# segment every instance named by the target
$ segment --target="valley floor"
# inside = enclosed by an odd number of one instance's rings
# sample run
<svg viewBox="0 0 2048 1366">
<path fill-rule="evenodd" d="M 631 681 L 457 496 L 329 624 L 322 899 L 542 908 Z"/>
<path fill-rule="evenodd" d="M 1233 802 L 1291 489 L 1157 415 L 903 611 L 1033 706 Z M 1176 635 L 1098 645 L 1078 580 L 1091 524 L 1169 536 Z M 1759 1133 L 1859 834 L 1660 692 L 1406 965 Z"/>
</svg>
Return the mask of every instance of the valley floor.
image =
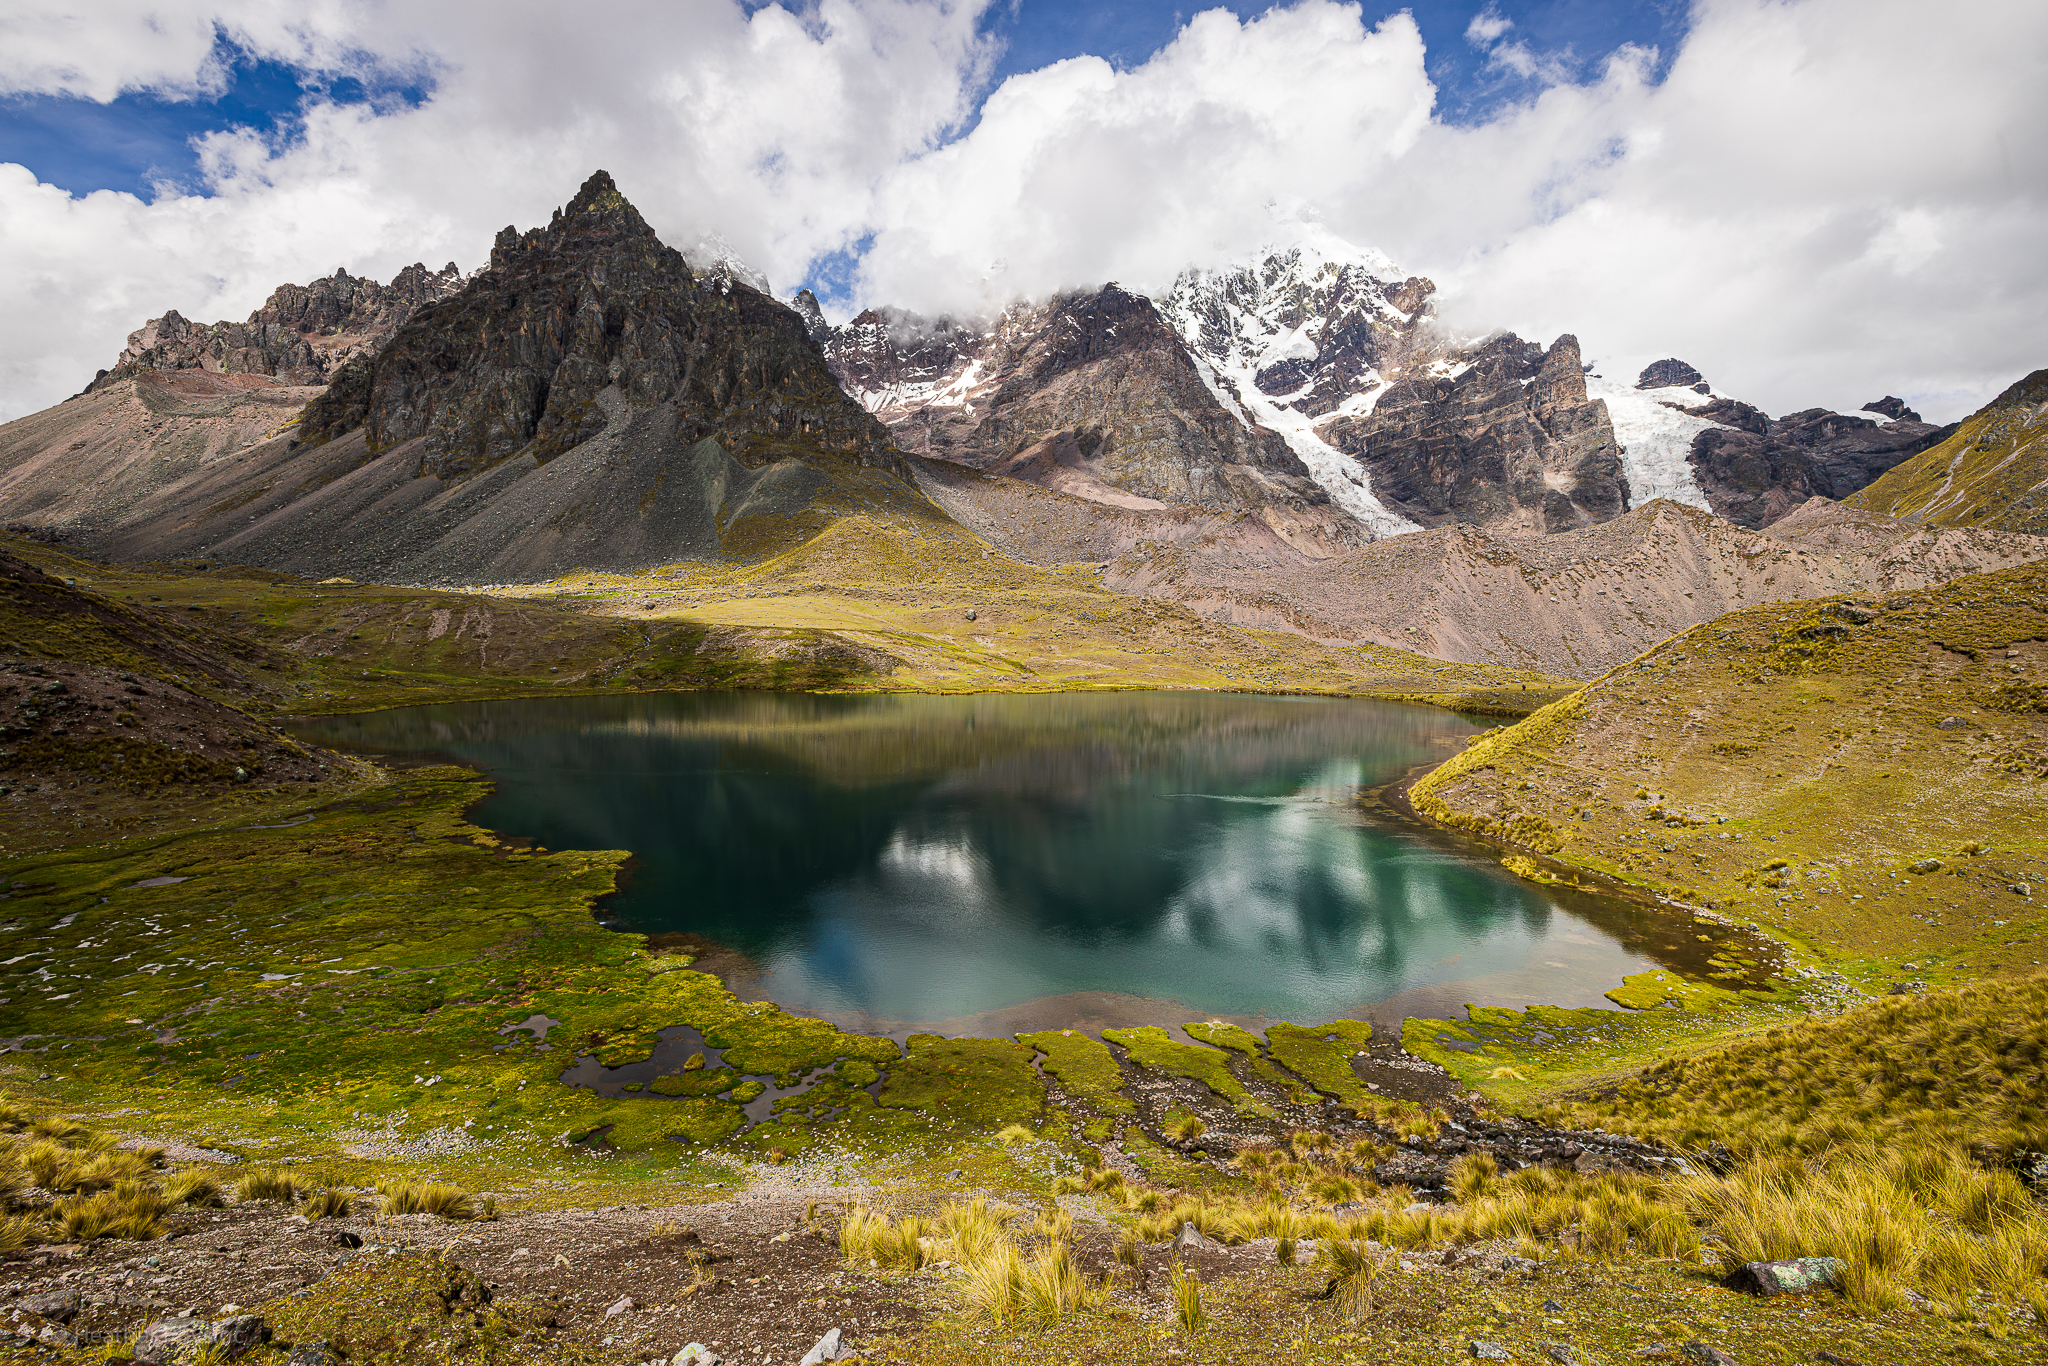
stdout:
<svg viewBox="0 0 2048 1366">
<path fill-rule="evenodd" d="M 1491 1341 L 1521 1360 L 1702 1359 L 2043 1360 L 2047 1302 L 2010 1286 L 1960 1292 L 1908 1261 L 1848 1293 L 1755 1300 L 1720 1287 L 1736 1236 L 1719 1215 L 1678 1236 L 1666 1216 L 1711 1179 L 1618 1140 L 1630 1117 L 1573 1111 L 1585 1089 L 1772 1030 L 1830 1030 L 1908 992 L 2029 975 L 2040 840 L 2036 733 L 1992 728 L 1980 698 L 2032 684 L 2034 627 L 2014 616 L 2010 644 L 1951 630 L 1961 603 L 2008 603 L 2019 579 L 1921 605 L 1938 646 L 1890 644 L 1883 669 L 1934 659 L 1956 694 L 1841 681 L 1810 653 L 1862 648 L 1821 609 L 1762 608 L 1712 641 L 1682 639 L 1465 753 L 1416 789 L 1419 811 L 1502 843 L 1532 879 L 1608 877 L 1691 907 L 1720 977 L 1642 976 L 1615 987 L 1623 1011 L 1487 1011 L 1407 1028 L 1409 1091 L 1365 1081 L 1392 1041 L 1340 1023 L 1259 1038 L 1223 1027 L 1013 1040 L 871 1040 L 736 998 L 685 953 L 601 929 L 590 916 L 625 855 L 536 849 L 466 822 L 482 783 L 462 769 L 386 773 L 336 756 L 275 754 L 238 779 L 231 747 L 184 779 L 131 786 L 96 766 L 11 774 L 0 822 L 14 963 L 0 966 L 16 1214 L 0 1244 L 0 1297 L 78 1291 L 104 1332 L 127 1333 L 149 1318 L 257 1308 L 283 1341 L 349 1340 L 347 1360 L 645 1360 L 701 1340 L 732 1362 L 792 1362 L 829 1326 L 874 1360 L 1440 1361 Z M 1152 600 L 1104 592 L 1087 569 L 1033 570 L 952 541 L 913 545 L 851 524 L 766 569 L 599 576 L 486 594 L 297 581 L 226 567 L 113 568 L 27 545 L 17 550 L 120 610 L 52 650 L 28 598 L 0 609 L 16 663 L 69 659 L 68 712 L 16 719 L 10 746 L 120 740 L 139 754 L 244 744 L 227 720 L 469 697 L 682 685 L 884 688 L 1224 687 L 1411 697 L 1519 714 L 1569 681 L 1221 626 Z M 94 1187 L 52 1163 L 98 1161 L 105 1144 L 57 1115 L 224 1179 L 272 1169 L 375 1209 L 379 1184 L 427 1176 L 494 1198 L 497 1220 L 296 1220 L 261 1198 L 162 1209 L 170 1241 L 54 1240 Z M 896 1271 L 838 1248 L 859 1203 L 936 1219 L 977 1194 L 1007 1203 L 1028 1256 L 1067 1241 L 1085 1293 L 1058 1313 L 973 1313 L 971 1252 Z M 725 1060 L 611 1099 L 556 1081 L 577 1056 L 621 1066 L 686 1020 Z M 1178 1254 L 1200 1281 L 1202 1325 L 1180 1323 L 1169 1244 L 1185 1221 L 1216 1237 Z M 1975 1108 L 2038 1127 L 2039 1067 Z M 2032 1216 L 1979 1226 L 2048 1269 L 2048 1239 Z M 1324 1298 L 1347 1247 L 1378 1249 L 1363 1291 Z M 1692 750 L 1749 766 L 1752 788 L 1704 782 Z M 1707 667 L 1797 680 L 1730 694 Z M 1484 1175 L 1480 1152 L 1526 1168 L 1522 1187 Z M 1513 1200 L 1554 1202 L 1558 1223 L 1501 1214 Z M 1918 807 L 1886 785 L 1897 771 L 1930 788 Z M 758 1116 L 751 1095 L 808 1085 Z M 60 678 L 16 670 L 25 699 Z M 1887 720 L 1846 725 L 1876 700 Z"/>
</svg>

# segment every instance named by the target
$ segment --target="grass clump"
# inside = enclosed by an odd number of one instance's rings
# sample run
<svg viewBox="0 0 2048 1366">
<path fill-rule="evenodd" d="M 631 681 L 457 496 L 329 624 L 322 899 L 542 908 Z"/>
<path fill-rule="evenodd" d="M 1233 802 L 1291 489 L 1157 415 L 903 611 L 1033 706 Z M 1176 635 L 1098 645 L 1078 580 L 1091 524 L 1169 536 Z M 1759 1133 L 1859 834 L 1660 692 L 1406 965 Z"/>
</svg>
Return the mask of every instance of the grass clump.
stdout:
<svg viewBox="0 0 2048 1366">
<path fill-rule="evenodd" d="M 1171 1297 L 1174 1307 L 1175 1324 L 1183 1334 L 1194 1335 L 1207 1325 L 1208 1321 L 1201 1300 L 1199 1277 L 1194 1269 L 1175 1259 L 1170 1266 Z"/>
<path fill-rule="evenodd" d="M 927 1221 L 913 1216 L 897 1220 L 863 1207 L 857 1207 L 849 1212 L 840 1226 L 839 1239 L 841 1254 L 849 1264 L 869 1266 L 880 1270 L 907 1272 L 918 1270 L 927 1260 L 926 1238 L 932 1230 Z"/>
<path fill-rule="evenodd" d="M 1926 1144 L 1964 1149 L 1981 1165 L 2007 1161 L 2014 1153 L 2048 1148 L 2048 1113 L 2040 1060 L 2048 1054 L 2048 977 L 1983 984 L 1923 995 L 1888 997 L 1837 1016 L 1808 1019 L 1649 1068 L 1599 1097 L 1571 1099 L 1538 1112 L 1544 1119 L 1569 1127 L 1617 1127 L 1687 1152 L 1718 1140 L 1742 1157 L 1778 1154 L 1819 1155 L 1849 1144 Z"/>
<path fill-rule="evenodd" d="M 468 1220 L 476 1218 L 477 1210 L 470 1194 L 452 1183 L 418 1179 L 398 1178 L 378 1182 L 377 1189 L 380 1198 L 380 1213 L 386 1217 L 402 1215 L 425 1214 L 448 1220 Z"/>
<path fill-rule="evenodd" d="M 257 1169 L 246 1174 L 234 1183 L 234 1191 L 237 1202 L 270 1201 L 288 1203 L 295 1201 L 300 1193 L 297 1184 L 290 1175 L 273 1169 Z"/>
<path fill-rule="evenodd" d="M 311 1193 L 300 1212 L 309 1219 L 346 1218 L 353 1210 L 353 1200 L 349 1193 L 333 1187 L 325 1187 Z"/>
</svg>

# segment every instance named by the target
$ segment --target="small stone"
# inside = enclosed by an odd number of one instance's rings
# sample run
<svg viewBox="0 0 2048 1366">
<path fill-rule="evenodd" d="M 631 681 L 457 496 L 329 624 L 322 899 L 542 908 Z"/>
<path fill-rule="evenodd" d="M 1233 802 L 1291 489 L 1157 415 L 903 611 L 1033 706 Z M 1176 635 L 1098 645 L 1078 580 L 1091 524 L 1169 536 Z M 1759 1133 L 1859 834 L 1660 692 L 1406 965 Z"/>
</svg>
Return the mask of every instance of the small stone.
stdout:
<svg viewBox="0 0 2048 1366">
<path fill-rule="evenodd" d="M 321 1341 L 294 1345 L 287 1359 L 286 1366 L 338 1366 L 338 1361 L 328 1343 Z"/>
<path fill-rule="evenodd" d="M 606 1309 L 603 1318 L 610 1319 L 638 1308 L 637 1302 L 629 1296 L 621 1298 Z"/>
<path fill-rule="evenodd" d="M 1681 1353 L 1687 1360 L 1699 1363 L 1703 1366 L 1739 1366 L 1734 1357 L 1722 1350 L 1709 1344 L 1695 1340 L 1683 1343 L 1680 1349 Z"/>
<path fill-rule="evenodd" d="M 1813 1360 L 1821 1363 L 1825 1366 L 1865 1366 L 1860 1359 L 1840 1355 L 1822 1347 L 1813 1353 Z"/>
<path fill-rule="evenodd" d="M 978 619 L 977 613 L 976 609 L 970 608 L 965 611 L 965 619 L 969 621 L 974 621 Z"/>
<path fill-rule="evenodd" d="M 1500 1264 L 1503 1271 L 1514 1272 L 1534 1272 L 1537 1268 L 1537 1263 L 1532 1260 L 1516 1256 L 1504 1256 Z"/>
<path fill-rule="evenodd" d="M 1939 859 L 1927 858 L 1915 862 L 1909 867 L 1912 872 L 1923 875 L 1939 871 L 1944 866 Z"/>
<path fill-rule="evenodd" d="M 699 1342 L 692 1342 L 677 1352 L 671 1361 L 670 1366 L 722 1366 L 722 1359 L 709 1347 Z"/>
<path fill-rule="evenodd" d="M 1547 1343 L 1540 1346 L 1540 1350 L 1546 1358 L 1560 1366 L 1580 1366 L 1581 1359 L 1574 1348 L 1567 1344 L 1555 1343 Z"/>
<path fill-rule="evenodd" d="M 843 1342 L 841 1330 L 835 1327 L 827 1331 L 801 1360 L 798 1366 L 820 1366 L 854 1354 Z"/>
<path fill-rule="evenodd" d="M 2022 882 L 2011 885 L 2010 890 L 2013 894 L 2023 897 L 2030 897 L 2031 893 L 2031 889 L 2030 884 Z"/>
<path fill-rule="evenodd" d="M 1559 1314 L 1564 1312 L 1565 1306 L 1554 1299 L 1546 1299 L 1541 1306 L 1542 1310 L 1547 1314 Z"/>
<path fill-rule="evenodd" d="M 1954 716 L 1943 717 L 1937 724 L 1937 729 L 1944 731 L 1951 731 L 1961 729 L 1967 724 L 1962 718 Z"/>
<path fill-rule="evenodd" d="M 1480 1340 L 1474 1340 L 1469 1343 L 1470 1356 L 1474 1359 L 1489 1361 L 1508 1361 L 1513 1359 L 1505 1347 L 1498 1343 Z"/>
<path fill-rule="evenodd" d="M 1174 1248 L 1207 1251 L 1221 1251 L 1223 1246 L 1220 1242 L 1209 1238 L 1202 1234 L 1191 1221 L 1185 1221 L 1173 1244 Z"/>
</svg>

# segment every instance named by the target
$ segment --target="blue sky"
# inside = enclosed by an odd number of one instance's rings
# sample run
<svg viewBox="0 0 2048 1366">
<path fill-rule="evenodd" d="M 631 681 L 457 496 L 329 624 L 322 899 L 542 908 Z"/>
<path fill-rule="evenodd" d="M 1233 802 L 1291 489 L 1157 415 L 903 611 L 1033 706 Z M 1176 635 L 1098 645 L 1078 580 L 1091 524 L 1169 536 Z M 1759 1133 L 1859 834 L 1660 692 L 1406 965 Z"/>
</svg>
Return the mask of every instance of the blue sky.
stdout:
<svg viewBox="0 0 2048 1366">
<path fill-rule="evenodd" d="M 222 52 L 233 81 L 218 98 L 169 99 L 130 93 L 106 103 L 75 97 L 41 95 L 0 98 L 0 162 L 22 163 L 41 180 L 77 195 L 108 188 L 153 197 L 152 186 L 165 181 L 187 193 L 203 191 L 192 140 L 210 131 L 245 128 L 290 138 L 303 100 L 317 96 L 341 102 L 416 103 L 432 92 L 401 80 L 371 90 L 353 76 L 333 79 L 271 61 L 252 61 L 231 51 Z M 1535 90 L 1538 83 L 1493 64 L 1464 37 L 1475 16 L 1489 12 L 1512 22 L 1511 34 L 1537 55 L 1582 76 L 1622 43 L 1656 47 L 1667 61 L 1683 34 L 1686 6 L 1681 0 L 1514 0 L 1488 5 L 1464 0 L 1426 0 L 1406 6 L 1365 5 L 1368 23 L 1405 8 L 1415 17 L 1429 50 L 1428 73 L 1438 89 L 1438 115 L 1453 122 L 1474 121 Z M 992 7 L 985 26 L 1004 43 L 994 82 L 1080 54 L 1099 56 L 1122 69 L 1140 65 L 1204 6 L 1140 3 L 1105 5 L 1084 0 L 1020 0 Z M 1270 6 L 1233 3 L 1222 6 L 1249 20 Z"/>
</svg>

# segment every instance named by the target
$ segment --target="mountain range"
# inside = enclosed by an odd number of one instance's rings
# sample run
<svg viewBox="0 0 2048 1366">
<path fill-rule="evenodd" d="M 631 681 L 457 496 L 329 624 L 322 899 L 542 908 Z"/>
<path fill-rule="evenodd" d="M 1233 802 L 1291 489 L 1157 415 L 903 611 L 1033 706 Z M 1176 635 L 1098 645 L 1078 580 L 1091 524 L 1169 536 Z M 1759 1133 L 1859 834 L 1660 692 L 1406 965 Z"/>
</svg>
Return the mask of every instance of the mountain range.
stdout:
<svg viewBox="0 0 2048 1366">
<path fill-rule="evenodd" d="M 967 320 L 877 307 L 835 326 L 807 290 L 782 303 L 726 251 L 687 255 L 665 244 L 600 171 L 543 227 L 503 230 L 480 270 L 406 268 L 387 286 L 345 274 L 279 290 L 245 322 L 197 326 L 173 311 L 146 323 L 79 397 L 0 428 L 0 516 L 11 528 L 125 561 L 202 557 L 312 575 L 434 585 L 545 582 L 577 568 L 637 573 L 685 563 L 751 564 L 796 548 L 847 517 L 956 524 L 1006 556 L 1041 566 L 1091 564 L 1111 590 L 1169 598 L 1215 618 L 1343 644 L 1393 644 L 1452 659 L 1587 675 L 1733 605 L 1824 592 L 1886 592 L 2040 557 L 2039 375 L 1960 427 L 1931 425 L 1890 395 L 1847 414 L 1815 407 L 1773 418 L 1672 357 L 1620 378 L 1587 364 L 1578 338 L 1461 337 L 1436 322 L 1434 283 L 1310 227 L 1232 267 L 1184 270 L 1157 299 L 1108 283 Z"/>
</svg>

